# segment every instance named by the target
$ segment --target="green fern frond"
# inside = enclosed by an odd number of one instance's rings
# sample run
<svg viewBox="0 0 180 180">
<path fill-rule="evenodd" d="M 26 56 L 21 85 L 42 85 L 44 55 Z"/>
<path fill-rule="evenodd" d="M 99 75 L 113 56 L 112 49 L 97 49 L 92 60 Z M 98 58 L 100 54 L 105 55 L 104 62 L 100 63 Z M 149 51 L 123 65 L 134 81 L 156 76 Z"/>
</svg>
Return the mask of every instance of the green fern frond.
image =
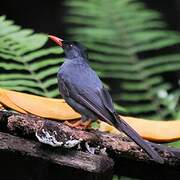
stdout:
<svg viewBox="0 0 180 180">
<path fill-rule="evenodd" d="M 164 114 L 160 107 L 162 103 L 157 94 L 160 90 L 168 91 L 172 87 L 163 78 L 163 73 L 176 71 L 180 70 L 180 53 L 173 54 L 173 53 L 150 57 L 139 56 L 142 54 L 159 50 L 163 50 L 163 48 L 169 48 L 180 43 L 180 35 L 175 32 L 167 30 L 166 25 L 163 21 L 159 13 L 152 10 L 147 9 L 144 4 L 135 0 L 119 0 L 115 1 L 103 0 L 99 1 L 95 0 L 83 1 L 85 0 L 66 1 L 66 5 L 69 9 L 69 13 L 65 20 L 69 24 L 73 24 L 73 28 L 69 30 L 69 34 L 76 40 L 83 42 L 90 50 L 89 56 L 91 65 L 104 80 L 107 78 L 111 78 L 112 82 L 116 82 L 116 85 L 110 84 L 114 88 L 119 90 L 112 91 L 115 100 L 126 108 L 129 114 L 143 114 L 147 112 L 154 112 L 157 116 L 163 118 Z"/>
<path fill-rule="evenodd" d="M 0 76 L 0 87 L 20 91 L 24 91 L 49 97 L 54 97 L 59 94 L 57 86 L 56 73 L 57 73 L 59 64 L 63 62 L 63 59 L 58 58 L 54 58 L 54 55 L 59 54 L 62 52 L 60 48 L 43 48 L 43 47 L 47 40 L 47 35 L 43 34 L 35 34 L 33 30 L 26 29 L 22 29 L 20 26 L 14 25 L 14 21 L 6 20 L 5 16 L 1 16 L 0 19 L 0 69 L 2 72 Z"/>
</svg>

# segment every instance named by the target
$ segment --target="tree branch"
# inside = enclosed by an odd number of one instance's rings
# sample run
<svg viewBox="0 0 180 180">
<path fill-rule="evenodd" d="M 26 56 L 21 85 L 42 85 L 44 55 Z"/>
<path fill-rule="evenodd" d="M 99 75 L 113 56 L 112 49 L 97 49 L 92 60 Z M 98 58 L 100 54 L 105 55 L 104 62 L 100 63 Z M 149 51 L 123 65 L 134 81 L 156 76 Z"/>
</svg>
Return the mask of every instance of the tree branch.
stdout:
<svg viewBox="0 0 180 180">
<path fill-rule="evenodd" d="M 7 122 L 7 129 L 12 133 L 25 136 L 26 137 L 30 137 L 34 138 L 36 136 L 42 142 L 46 144 L 53 146 L 60 146 L 66 148 L 72 148 L 77 149 L 77 146 L 81 151 L 85 151 L 88 149 L 91 153 L 100 154 L 107 154 L 112 157 L 117 157 L 124 158 L 135 161 L 141 161 L 147 163 L 154 163 L 145 152 L 137 145 L 133 142 L 126 136 L 123 133 L 119 135 L 115 135 L 94 130 L 86 131 L 70 127 L 64 124 L 55 121 L 47 120 L 31 115 L 25 115 L 21 114 L 11 113 L 7 111 L 0 111 L 1 122 Z M 173 166 L 180 168 L 180 150 L 173 148 L 171 148 L 153 143 L 147 142 L 150 143 L 165 161 L 164 165 Z"/>
</svg>

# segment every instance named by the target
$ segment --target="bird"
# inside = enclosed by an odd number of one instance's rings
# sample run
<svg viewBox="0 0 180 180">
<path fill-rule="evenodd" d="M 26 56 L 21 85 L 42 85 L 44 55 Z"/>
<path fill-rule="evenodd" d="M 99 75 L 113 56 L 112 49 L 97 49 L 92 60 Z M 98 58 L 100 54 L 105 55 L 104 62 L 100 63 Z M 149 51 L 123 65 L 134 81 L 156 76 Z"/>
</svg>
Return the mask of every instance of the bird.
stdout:
<svg viewBox="0 0 180 180">
<path fill-rule="evenodd" d="M 69 106 L 81 115 L 81 119 L 82 123 L 99 119 L 111 125 L 112 125 L 120 131 L 122 131 L 132 140 L 144 150 L 149 156 L 152 160 L 158 163 L 163 164 L 164 162 L 163 158 L 144 140 L 140 136 L 129 124 L 119 116 L 115 110 L 111 96 L 106 88 L 104 87 L 102 82 L 96 73 L 91 67 L 89 63 L 88 56 L 87 48 L 79 42 L 75 41 L 68 41 L 64 40 L 52 35 L 49 35 L 49 38 L 62 48 L 63 48 L 65 56 L 64 62 L 60 67 L 58 71 L 57 76 L 59 90 L 63 98 Z"/>
</svg>

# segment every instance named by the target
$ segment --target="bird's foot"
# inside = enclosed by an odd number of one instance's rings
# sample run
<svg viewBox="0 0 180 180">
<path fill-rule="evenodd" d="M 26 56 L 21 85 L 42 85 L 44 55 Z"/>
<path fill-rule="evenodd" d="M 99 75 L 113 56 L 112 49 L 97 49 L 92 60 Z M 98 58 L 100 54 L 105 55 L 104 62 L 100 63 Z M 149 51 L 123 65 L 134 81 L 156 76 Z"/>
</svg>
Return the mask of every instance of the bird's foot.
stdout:
<svg viewBox="0 0 180 180">
<path fill-rule="evenodd" d="M 70 123 L 69 121 L 65 121 L 64 123 L 69 126 L 71 127 L 75 127 L 79 129 L 83 129 L 81 130 L 88 128 L 89 124 L 90 126 L 91 120 L 85 120 L 87 121 L 79 120 L 78 121 L 74 123 Z"/>
</svg>

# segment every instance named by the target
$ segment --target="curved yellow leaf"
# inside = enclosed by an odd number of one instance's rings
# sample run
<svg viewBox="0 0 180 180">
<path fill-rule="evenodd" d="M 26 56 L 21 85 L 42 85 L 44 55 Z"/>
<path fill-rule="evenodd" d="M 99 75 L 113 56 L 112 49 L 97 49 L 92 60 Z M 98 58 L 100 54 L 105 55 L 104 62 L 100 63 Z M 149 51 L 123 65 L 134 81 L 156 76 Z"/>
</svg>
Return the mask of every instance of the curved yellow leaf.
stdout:
<svg viewBox="0 0 180 180">
<path fill-rule="evenodd" d="M 158 121 L 148 120 L 137 118 L 131 117 L 121 116 L 123 119 L 145 139 L 158 142 L 167 142 L 174 141 L 180 139 L 180 122 L 179 120 L 165 121 Z M 100 124 L 100 128 L 99 130 L 117 134 L 120 132 L 117 129 L 112 126 L 108 125 L 108 124 L 101 121 Z"/>
<path fill-rule="evenodd" d="M 26 113 L 27 112 L 19 107 L 9 99 L 4 90 L 0 89 L 0 103 L 1 103 L 6 106 L 9 107 L 10 107 L 10 108 L 22 113 Z"/>
<path fill-rule="evenodd" d="M 22 93 L 8 90 L 5 90 L 4 92 L 7 97 L 11 100 L 11 102 L 15 104 L 22 109 L 27 112 L 41 117 L 55 119 L 60 120 L 64 120 L 75 119 L 80 118 L 80 115 L 74 111 L 71 107 L 67 105 L 63 99 L 57 99 L 41 97 L 39 96 Z M 5 104 L 8 106 L 12 108 L 13 110 L 12 104 Z M 15 109 L 18 111 L 16 107 Z"/>
</svg>

